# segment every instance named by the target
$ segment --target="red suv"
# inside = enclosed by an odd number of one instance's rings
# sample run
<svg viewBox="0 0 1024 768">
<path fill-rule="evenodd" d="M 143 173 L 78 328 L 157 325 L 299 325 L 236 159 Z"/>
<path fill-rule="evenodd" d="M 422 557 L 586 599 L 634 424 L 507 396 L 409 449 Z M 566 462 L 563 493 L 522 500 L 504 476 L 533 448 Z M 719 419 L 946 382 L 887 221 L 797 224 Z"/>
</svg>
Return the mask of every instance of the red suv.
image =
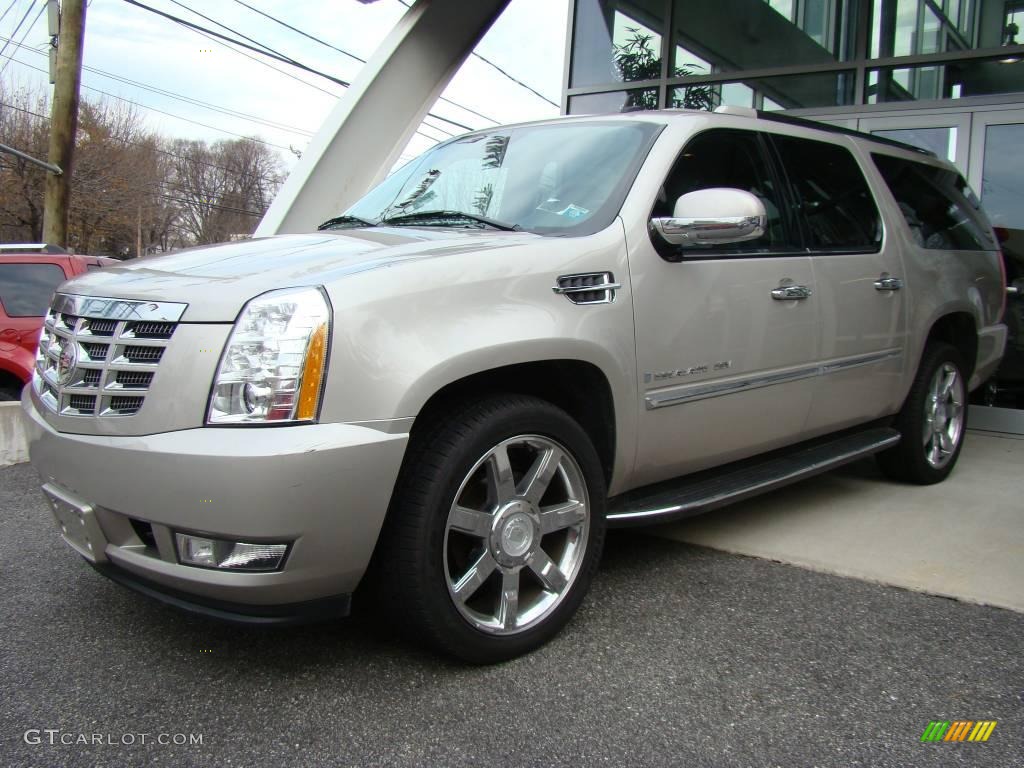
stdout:
<svg viewBox="0 0 1024 768">
<path fill-rule="evenodd" d="M 117 261 L 113 259 L 68 254 L 54 245 L 0 245 L 0 401 L 18 399 L 22 388 L 31 377 L 41 327 L 52 296 L 57 286 L 67 279 Z"/>
</svg>

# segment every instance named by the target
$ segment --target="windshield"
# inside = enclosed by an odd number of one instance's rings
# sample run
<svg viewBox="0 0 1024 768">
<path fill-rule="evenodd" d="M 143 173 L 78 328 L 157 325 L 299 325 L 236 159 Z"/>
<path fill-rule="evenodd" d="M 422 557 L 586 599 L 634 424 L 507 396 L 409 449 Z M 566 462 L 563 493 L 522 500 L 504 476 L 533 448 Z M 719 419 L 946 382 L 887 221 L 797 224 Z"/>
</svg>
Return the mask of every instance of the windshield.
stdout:
<svg viewBox="0 0 1024 768">
<path fill-rule="evenodd" d="M 460 137 L 433 148 L 397 171 L 331 223 L 332 227 L 357 227 L 362 222 L 415 226 L 482 227 L 511 228 L 552 235 L 580 235 L 598 232 L 613 221 L 635 176 L 661 126 L 654 122 L 606 122 L 549 124 L 516 128 L 500 128 Z"/>
</svg>

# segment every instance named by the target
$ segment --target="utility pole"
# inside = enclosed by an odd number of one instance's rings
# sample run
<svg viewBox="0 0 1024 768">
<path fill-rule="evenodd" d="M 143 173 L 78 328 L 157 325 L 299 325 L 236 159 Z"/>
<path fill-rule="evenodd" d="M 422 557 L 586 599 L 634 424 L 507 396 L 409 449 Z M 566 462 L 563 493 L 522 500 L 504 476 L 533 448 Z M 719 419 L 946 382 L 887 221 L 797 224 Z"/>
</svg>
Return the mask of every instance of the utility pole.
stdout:
<svg viewBox="0 0 1024 768">
<path fill-rule="evenodd" d="M 73 157 L 78 121 L 79 94 L 83 53 L 86 12 L 86 0 L 63 0 L 60 18 L 57 53 L 57 68 L 51 114 L 48 162 L 64 170 L 61 175 L 47 175 L 45 188 L 43 230 L 43 239 L 46 243 L 66 247 L 73 166 Z"/>
</svg>

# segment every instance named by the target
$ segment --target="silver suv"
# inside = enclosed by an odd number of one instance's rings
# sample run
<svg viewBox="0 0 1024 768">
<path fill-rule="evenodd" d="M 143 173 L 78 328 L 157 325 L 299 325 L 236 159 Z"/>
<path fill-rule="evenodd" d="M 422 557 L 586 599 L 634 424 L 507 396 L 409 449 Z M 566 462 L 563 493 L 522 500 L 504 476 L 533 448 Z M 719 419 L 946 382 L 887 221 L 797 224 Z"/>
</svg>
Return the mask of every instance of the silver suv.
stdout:
<svg viewBox="0 0 1024 768">
<path fill-rule="evenodd" d="M 31 455 L 66 542 L 108 577 L 168 603 L 225 619 L 271 624 L 346 614 L 355 593 L 383 599 L 407 631 L 449 653 L 480 664 L 516 656 L 550 639 L 577 610 L 596 570 L 607 527 L 663 522 L 709 510 L 875 453 L 888 476 L 915 483 L 936 483 L 950 474 L 962 446 L 969 391 L 989 377 L 1003 355 L 1005 283 L 997 241 L 971 190 L 952 166 L 911 147 L 847 131 L 744 110 L 672 111 L 561 119 L 482 131 L 453 138 L 403 167 L 319 231 L 209 247 L 114 267 L 68 281 L 57 292 L 42 332 L 34 381 L 24 396 Z"/>
</svg>

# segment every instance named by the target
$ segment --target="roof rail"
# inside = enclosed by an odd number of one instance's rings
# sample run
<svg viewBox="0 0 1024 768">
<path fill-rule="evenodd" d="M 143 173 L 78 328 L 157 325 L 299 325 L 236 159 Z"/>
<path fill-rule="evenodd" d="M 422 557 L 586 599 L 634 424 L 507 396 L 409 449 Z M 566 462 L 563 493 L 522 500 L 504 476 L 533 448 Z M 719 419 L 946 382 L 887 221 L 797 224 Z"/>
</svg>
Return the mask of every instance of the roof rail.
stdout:
<svg viewBox="0 0 1024 768">
<path fill-rule="evenodd" d="M 899 141 L 844 127 L 793 116 L 760 110 L 756 110 L 756 116 L 760 119 L 792 125 L 810 128 L 827 132 L 847 135 L 898 148 L 911 151 L 931 157 L 937 157 L 934 152 Z"/>
<path fill-rule="evenodd" d="M 0 243 L 0 252 L 16 252 L 21 253 L 30 252 L 34 252 L 54 254 L 67 254 L 66 250 L 60 246 L 43 243 Z"/>
</svg>

